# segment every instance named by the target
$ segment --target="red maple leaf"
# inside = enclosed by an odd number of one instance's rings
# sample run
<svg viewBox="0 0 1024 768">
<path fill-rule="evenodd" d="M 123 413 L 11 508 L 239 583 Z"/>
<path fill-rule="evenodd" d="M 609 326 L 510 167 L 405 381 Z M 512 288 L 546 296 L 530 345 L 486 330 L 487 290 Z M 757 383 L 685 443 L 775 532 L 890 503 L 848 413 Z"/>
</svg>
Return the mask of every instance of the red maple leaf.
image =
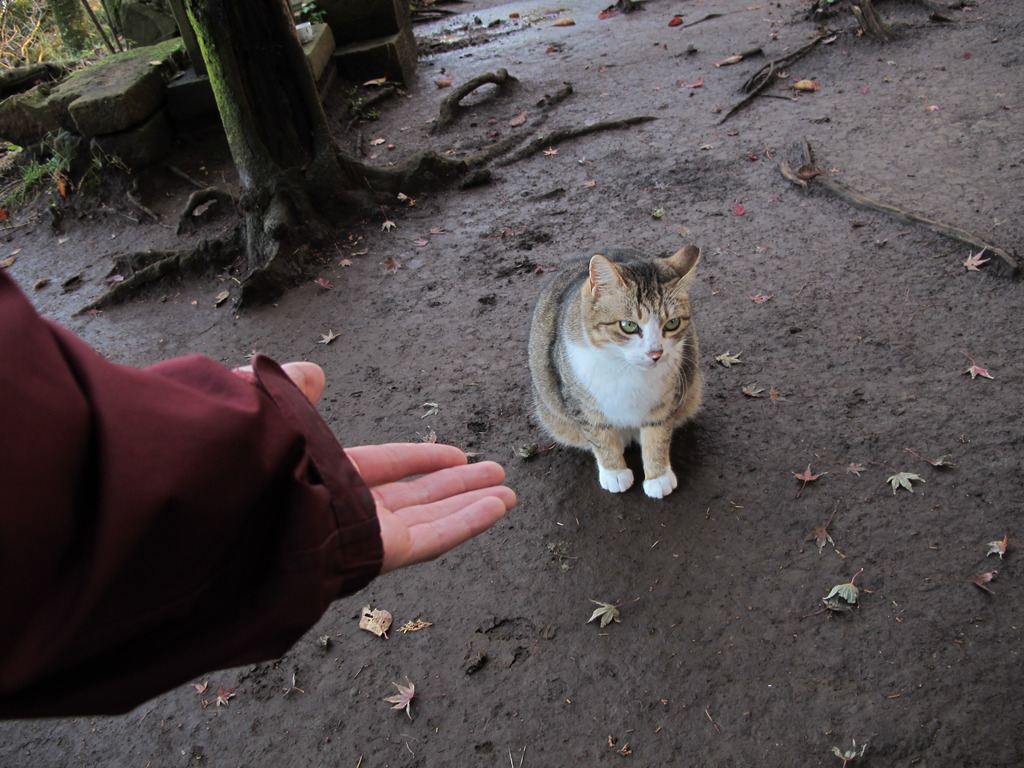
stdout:
<svg viewBox="0 0 1024 768">
<path fill-rule="evenodd" d="M 812 474 L 809 463 L 805 471 L 801 473 L 792 473 L 795 478 L 802 481 L 801 486 L 795 497 L 800 498 L 807 484 L 820 478 L 822 474 Z"/>
<path fill-rule="evenodd" d="M 215 700 L 216 707 L 224 706 L 228 706 L 228 700 L 234 697 L 236 688 L 232 687 L 228 688 L 222 686 L 218 687 L 217 696 Z"/>
<path fill-rule="evenodd" d="M 963 350 L 960 350 L 963 355 L 968 359 L 971 364 L 963 373 L 966 374 L 970 374 L 972 380 L 980 376 L 990 379 L 994 379 L 994 377 L 990 374 L 986 368 L 979 366 L 973 358 Z"/>
<path fill-rule="evenodd" d="M 331 284 L 329 280 L 323 277 L 319 277 L 314 280 L 315 284 L 324 289 L 329 290 L 333 289 L 333 285 Z"/>
<path fill-rule="evenodd" d="M 744 215 L 746 212 L 745 206 L 741 202 L 737 202 L 735 206 L 733 207 L 732 211 L 735 215 L 740 216 Z"/>
</svg>

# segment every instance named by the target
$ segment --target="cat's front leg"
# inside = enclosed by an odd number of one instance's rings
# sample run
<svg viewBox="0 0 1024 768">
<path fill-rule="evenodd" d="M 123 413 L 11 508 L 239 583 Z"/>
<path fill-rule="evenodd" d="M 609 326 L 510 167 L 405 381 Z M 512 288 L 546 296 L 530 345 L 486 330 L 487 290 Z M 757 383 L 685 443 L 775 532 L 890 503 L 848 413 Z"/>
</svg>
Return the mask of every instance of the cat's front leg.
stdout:
<svg viewBox="0 0 1024 768">
<path fill-rule="evenodd" d="M 588 432 L 587 437 L 597 461 L 598 466 L 599 480 L 602 488 L 613 493 L 618 493 L 626 491 L 633 485 L 634 479 L 633 472 L 627 466 L 624 458 L 622 440 L 615 430 L 604 428 Z"/>
<path fill-rule="evenodd" d="M 653 498 L 663 498 L 672 492 L 678 486 L 678 480 L 670 465 L 669 451 L 673 429 L 671 424 L 642 428 L 641 433 L 641 445 L 645 479 L 643 485 L 646 496 Z"/>
</svg>

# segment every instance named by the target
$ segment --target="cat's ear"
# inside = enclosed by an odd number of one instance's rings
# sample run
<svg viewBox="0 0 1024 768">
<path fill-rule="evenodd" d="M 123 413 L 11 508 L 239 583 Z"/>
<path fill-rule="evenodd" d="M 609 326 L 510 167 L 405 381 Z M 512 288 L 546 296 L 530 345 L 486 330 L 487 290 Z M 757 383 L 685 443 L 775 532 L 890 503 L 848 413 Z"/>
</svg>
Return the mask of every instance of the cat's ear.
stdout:
<svg viewBox="0 0 1024 768">
<path fill-rule="evenodd" d="M 596 254 L 590 259 L 589 272 L 589 289 L 592 296 L 596 298 L 602 294 L 623 287 L 625 283 L 615 264 L 606 257 L 600 254 Z"/>
<path fill-rule="evenodd" d="M 674 268 L 680 278 L 684 278 L 686 283 L 691 282 L 693 277 L 693 271 L 699 261 L 700 255 L 700 251 L 698 247 L 688 244 L 667 259 L 668 264 Z"/>
</svg>

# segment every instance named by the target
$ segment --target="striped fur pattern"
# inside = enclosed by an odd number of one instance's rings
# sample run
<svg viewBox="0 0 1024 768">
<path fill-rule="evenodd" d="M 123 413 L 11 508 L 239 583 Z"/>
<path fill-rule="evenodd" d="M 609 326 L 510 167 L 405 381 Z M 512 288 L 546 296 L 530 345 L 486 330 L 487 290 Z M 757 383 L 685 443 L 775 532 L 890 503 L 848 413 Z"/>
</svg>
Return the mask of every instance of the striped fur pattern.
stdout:
<svg viewBox="0 0 1024 768">
<path fill-rule="evenodd" d="M 633 250 L 611 249 L 563 268 L 541 293 L 533 317 L 528 350 L 536 414 L 547 431 L 561 444 L 590 449 L 597 460 L 599 483 L 610 492 L 623 492 L 632 486 L 634 478 L 623 457 L 624 447 L 631 442 L 640 443 L 644 472 L 644 493 L 653 498 L 663 498 L 678 486 L 669 459 L 672 432 L 695 415 L 701 405 L 702 389 L 698 342 L 688 292 L 699 257 L 698 248 L 688 245 L 669 258 L 650 259 Z"/>
</svg>

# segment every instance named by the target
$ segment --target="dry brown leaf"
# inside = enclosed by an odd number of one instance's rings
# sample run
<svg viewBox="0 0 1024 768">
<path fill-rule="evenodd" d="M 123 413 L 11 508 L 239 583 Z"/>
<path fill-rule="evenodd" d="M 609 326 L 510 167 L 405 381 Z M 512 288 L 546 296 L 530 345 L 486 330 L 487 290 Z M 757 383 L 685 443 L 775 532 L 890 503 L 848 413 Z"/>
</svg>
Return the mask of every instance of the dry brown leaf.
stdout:
<svg viewBox="0 0 1024 768">
<path fill-rule="evenodd" d="M 359 628 L 369 631 L 380 637 L 381 636 L 388 638 L 386 633 L 392 624 L 393 618 L 391 613 L 382 609 L 374 610 L 368 605 L 363 608 L 359 622 Z"/>
<path fill-rule="evenodd" d="M 570 17 L 564 17 L 555 21 L 551 26 L 560 27 L 574 26 L 575 24 L 574 20 Z"/>
</svg>

